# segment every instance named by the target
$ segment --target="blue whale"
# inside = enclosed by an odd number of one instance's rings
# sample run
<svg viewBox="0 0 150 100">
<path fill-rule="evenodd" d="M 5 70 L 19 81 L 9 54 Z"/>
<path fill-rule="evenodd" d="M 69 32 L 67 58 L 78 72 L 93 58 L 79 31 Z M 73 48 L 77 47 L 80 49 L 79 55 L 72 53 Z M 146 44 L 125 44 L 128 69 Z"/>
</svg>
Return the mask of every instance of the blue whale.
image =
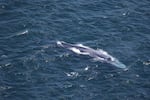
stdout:
<svg viewBox="0 0 150 100">
<path fill-rule="evenodd" d="M 87 55 L 91 57 L 96 61 L 105 62 L 103 63 L 108 63 L 115 66 L 119 68 L 126 69 L 127 67 L 117 59 L 109 54 L 105 51 L 101 49 L 95 50 L 89 47 L 85 46 L 81 44 L 73 44 L 67 43 L 63 41 L 57 41 L 57 45 L 61 47 L 63 47 L 72 51 L 77 54 L 83 55 Z"/>
</svg>

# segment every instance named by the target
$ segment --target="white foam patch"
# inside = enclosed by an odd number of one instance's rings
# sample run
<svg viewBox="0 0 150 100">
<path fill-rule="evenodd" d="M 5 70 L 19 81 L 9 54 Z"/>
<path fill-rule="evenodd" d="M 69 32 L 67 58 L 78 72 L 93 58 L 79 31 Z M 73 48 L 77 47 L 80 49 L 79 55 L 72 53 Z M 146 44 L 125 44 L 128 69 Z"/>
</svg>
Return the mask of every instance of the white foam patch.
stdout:
<svg viewBox="0 0 150 100">
<path fill-rule="evenodd" d="M 63 44 L 59 41 L 57 41 L 58 46 L 59 45 L 61 45 Z"/>
<path fill-rule="evenodd" d="M 81 54 L 80 50 L 76 48 L 73 47 L 68 49 L 78 54 Z"/>
<path fill-rule="evenodd" d="M 89 54 L 88 52 L 82 52 L 78 49 L 74 47 L 68 49 L 78 54 L 86 55 L 90 55 Z"/>
<path fill-rule="evenodd" d="M 11 64 L 12 63 L 9 63 L 5 64 L 5 66 L 10 66 Z"/>
<path fill-rule="evenodd" d="M 58 43 L 56 44 L 63 47 L 63 45 L 61 41 L 57 41 L 56 43 Z"/>
<path fill-rule="evenodd" d="M 146 61 L 144 62 L 143 63 L 143 64 L 148 66 L 149 64 L 150 66 L 150 61 Z"/>
<path fill-rule="evenodd" d="M 81 54 L 85 55 L 89 55 L 91 54 L 87 52 L 83 52 Z"/>
<path fill-rule="evenodd" d="M 71 73 L 67 73 L 65 74 L 69 77 L 76 77 L 80 74 L 77 72 L 69 72 Z"/>
<path fill-rule="evenodd" d="M 89 66 L 88 66 L 84 68 L 85 71 L 89 70 Z"/>
<path fill-rule="evenodd" d="M 15 35 L 19 35 L 17 36 L 21 35 L 29 33 L 28 32 L 28 30 L 26 30 L 21 32 L 20 32 Z"/>
<path fill-rule="evenodd" d="M 89 48 L 90 47 L 85 46 L 82 44 L 76 44 L 77 46 L 85 48 Z"/>
<path fill-rule="evenodd" d="M 5 37 L 3 38 L 9 39 L 7 38 L 11 38 L 25 34 L 29 33 L 28 32 L 28 30 L 23 30 L 25 31 L 18 32 L 12 35 Z"/>
</svg>

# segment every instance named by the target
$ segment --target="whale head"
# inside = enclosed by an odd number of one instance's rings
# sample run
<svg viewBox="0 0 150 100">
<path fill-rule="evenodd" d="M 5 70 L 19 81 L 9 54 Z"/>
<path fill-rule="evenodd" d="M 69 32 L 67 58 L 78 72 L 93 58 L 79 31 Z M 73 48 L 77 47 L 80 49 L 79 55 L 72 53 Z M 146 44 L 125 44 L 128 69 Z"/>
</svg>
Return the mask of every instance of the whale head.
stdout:
<svg viewBox="0 0 150 100">
<path fill-rule="evenodd" d="M 127 69 L 127 66 L 118 60 L 116 58 L 114 61 L 110 61 L 109 63 L 119 68 L 125 69 L 126 67 Z"/>
</svg>

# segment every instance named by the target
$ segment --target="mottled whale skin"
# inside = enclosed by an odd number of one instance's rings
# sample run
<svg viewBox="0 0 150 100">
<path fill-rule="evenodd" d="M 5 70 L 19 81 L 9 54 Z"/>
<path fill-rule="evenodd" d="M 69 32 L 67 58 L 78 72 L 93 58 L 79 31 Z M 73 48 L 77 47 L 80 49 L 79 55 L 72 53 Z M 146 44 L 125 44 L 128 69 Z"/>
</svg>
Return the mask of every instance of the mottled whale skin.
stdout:
<svg viewBox="0 0 150 100">
<path fill-rule="evenodd" d="M 81 44 L 73 44 L 67 43 L 63 41 L 57 41 L 57 45 L 63 47 L 72 51 L 77 54 L 83 55 L 87 55 L 93 58 L 94 60 L 107 63 L 111 64 L 119 68 L 123 68 L 123 69 L 127 68 L 126 66 L 117 59 L 114 57 L 110 55 L 105 51 L 101 49 L 95 50 L 89 47 L 85 46 Z"/>
</svg>

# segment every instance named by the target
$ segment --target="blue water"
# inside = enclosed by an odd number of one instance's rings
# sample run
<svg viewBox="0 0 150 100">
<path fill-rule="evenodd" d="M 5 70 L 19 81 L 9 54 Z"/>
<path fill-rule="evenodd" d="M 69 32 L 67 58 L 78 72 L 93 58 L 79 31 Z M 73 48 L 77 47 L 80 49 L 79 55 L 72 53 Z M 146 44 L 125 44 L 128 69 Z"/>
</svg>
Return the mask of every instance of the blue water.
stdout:
<svg viewBox="0 0 150 100">
<path fill-rule="evenodd" d="M 150 100 L 150 0 L 0 0 L 0 100 Z M 108 52 L 129 67 L 129 71 L 124 71 L 111 65 L 99 62 L 94 62 L 88 57 L 78 55 L 57 46 L 56 43 L 57 40 L 65 41 L 71 43 L 80 43 L 95 49 L 100 48 Z"/>
</svg>

